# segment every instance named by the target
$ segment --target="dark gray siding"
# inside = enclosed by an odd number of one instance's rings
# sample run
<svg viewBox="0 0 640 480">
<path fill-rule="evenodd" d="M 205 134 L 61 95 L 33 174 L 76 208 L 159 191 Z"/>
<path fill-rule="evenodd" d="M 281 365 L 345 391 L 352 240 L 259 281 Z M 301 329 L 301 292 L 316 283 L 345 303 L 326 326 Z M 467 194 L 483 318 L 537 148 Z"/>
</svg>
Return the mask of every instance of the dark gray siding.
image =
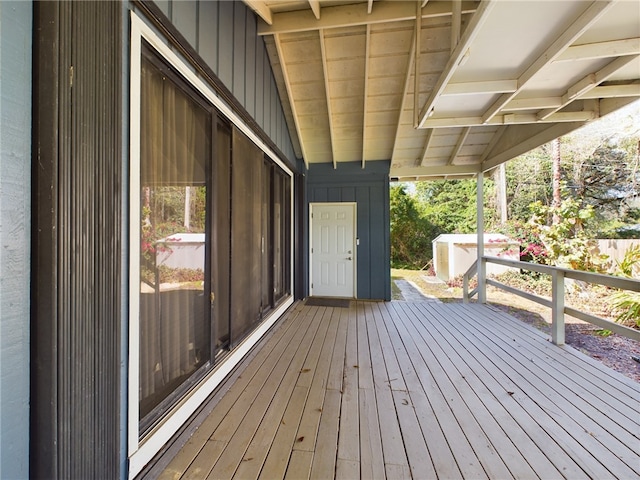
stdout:
<svg viewBox="0 0 640 480">
<path fill-rule="evenodd" d="M 307 174 L 308 202 L 357 202 L 357 236 L 359 240 L 357 274 L 357 284 L 358 298 L 391 300 L 390 278 L 389 175 L 390 162 L 386 161 L 367 162 L 366 168 L 362 170 L 360 162 L 341 163 L 336 170 L 331 164 L 311 164 Z"/>
<path fill-rule="evenodd" d="M 175 0 L 155 1 L 160 9 L 200 56 L 286 157 L 292 161 L 296 159 L 267 54 L 262 38 L 257 36 L 257 20 L 255 14 L 240 1 Z"/>
<path fill-rule="evenodd" d="M 31 340 L 31 427 L 30 478 L 118 478 L 120 474 L 120 397 L 121 331 L 121 273 L 122 123 L 122 4 L 118 2 L 39 2 L 34 5 L 34 30 L 38 32 L 34 46 L 34 75 L 33 242 Z"/>
<path fill-rule="evenodd" d="M 4 2 L 0 3 L 0 126 L 0 257 L 0 343 L 0 478 L 28 478 L 29 440 L 29 297 L 30 247 L 31 106 L 31 65 L 32 5 L 26 2 Z"/>
</svg>

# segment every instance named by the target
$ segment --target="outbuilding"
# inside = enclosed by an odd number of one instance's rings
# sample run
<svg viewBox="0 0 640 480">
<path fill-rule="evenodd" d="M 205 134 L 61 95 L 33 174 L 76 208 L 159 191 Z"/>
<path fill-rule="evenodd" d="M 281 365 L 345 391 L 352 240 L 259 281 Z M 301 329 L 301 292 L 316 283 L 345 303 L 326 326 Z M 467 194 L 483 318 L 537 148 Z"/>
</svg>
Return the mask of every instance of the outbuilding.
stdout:
<svg viewBox="0 0 640 480">
<path fill-rule="evenodd" d="M 433 263 L 437 278 L 447 281 L 464 274 L 477 259 L 477 234 L 441 234 L 433 240 Z M 490 256 L 496 256 L 509 259 L 519 260 L 519 243 L 501 234 L 484 233 L 484 254 Z M 509 267 L 493 264 L 487 264 L 487 274 L 498 274 L 507 271 Z"/>
</svg>

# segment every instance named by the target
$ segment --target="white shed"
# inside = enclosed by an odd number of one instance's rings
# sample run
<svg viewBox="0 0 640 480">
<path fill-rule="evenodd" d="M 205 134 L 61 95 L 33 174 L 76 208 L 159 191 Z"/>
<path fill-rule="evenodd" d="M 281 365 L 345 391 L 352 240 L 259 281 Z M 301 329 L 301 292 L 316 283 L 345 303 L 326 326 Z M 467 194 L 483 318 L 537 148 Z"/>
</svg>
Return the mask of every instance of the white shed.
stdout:
<svg viewBox="0 0 640 480">
<path fill-rule="evenodd" d="M 477 258 L 477 234 L 441 234 L 433 240 L 433 263 L 437 278 L 447 281 L 465 273 Z M 510 239 L 506 235 L 484 233 L 484 254 L 488 256 L 497 256 L 508 259 L 519 260 L 519 243 Z M 498 274 L 507 271 L 509 267 L 487 263 L 487 274 Z"/>
</svg>

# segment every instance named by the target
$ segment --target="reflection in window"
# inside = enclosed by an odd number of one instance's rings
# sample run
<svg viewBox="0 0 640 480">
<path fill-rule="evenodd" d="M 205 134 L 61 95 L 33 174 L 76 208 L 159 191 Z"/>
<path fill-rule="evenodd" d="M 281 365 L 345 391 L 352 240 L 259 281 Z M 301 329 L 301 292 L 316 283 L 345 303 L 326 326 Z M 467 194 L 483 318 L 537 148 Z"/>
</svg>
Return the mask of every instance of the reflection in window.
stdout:
<svg viewBox="0 0 640 480">
<path fill-rule="evenodd" d="M 143 56 L 141 75 L 141 194 L 140 318 L 140 416 L 141 420 L 160 405 L 174 392 L 186 391 L 189 378 L 202 366 L 209 362 L 211 355 L 211 334 L 208 293 L 210 288 L 207 247 L 209 234 L 207 211 L 207 171 L 211 153 L 211 114 L 188 94 L 178 78 L 151 55 Z"/>
</svg>

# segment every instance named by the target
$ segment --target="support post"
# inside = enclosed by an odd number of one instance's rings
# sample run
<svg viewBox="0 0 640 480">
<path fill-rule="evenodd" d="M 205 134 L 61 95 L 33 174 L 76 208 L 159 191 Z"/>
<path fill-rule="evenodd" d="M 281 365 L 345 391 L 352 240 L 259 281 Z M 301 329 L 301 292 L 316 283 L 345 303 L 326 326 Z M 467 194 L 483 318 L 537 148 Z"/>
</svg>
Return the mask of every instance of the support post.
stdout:
<svg viewBox="0 0 640 480">
<path fill-rule="evenodd" d="M 555 269 L 552 273 L 552 323 L 551 327 L 552 339 L 553 344 L 561 346 L 565 344 L 564 304 L 564 273 Z"/>
<path fill-rule="evenodd" d="M 477 270 L 478 292 L 478 303 L 482 304 L 486 303 L 486 263 L 481 259 L 484 255 L 484 179 L 482 170 L 477 175 Z"/>
</svg>

